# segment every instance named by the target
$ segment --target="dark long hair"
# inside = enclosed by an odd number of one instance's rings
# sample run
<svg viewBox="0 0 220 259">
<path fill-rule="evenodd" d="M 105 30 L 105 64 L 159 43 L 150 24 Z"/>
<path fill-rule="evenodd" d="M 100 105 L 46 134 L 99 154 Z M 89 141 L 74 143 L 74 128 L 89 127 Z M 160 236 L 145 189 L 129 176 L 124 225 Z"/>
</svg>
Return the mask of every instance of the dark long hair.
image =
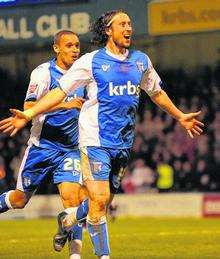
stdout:
<svg viewBox="0 0 220 259">
<path fill-rule="evenodd" d="M 93 35 L 92 39 L 92 43 L 97 45 L 101 46 L 105 45 L 108 39 L 108 35 L 107 35 L 105 30 L 106 30 L 108 24 L 116 14 L 121 13 L 126 13 L 122 10 L 113 10 L 104 13 L 98 18 L 96 20 L 91 26 L 91 31 Z"/>
</svg>

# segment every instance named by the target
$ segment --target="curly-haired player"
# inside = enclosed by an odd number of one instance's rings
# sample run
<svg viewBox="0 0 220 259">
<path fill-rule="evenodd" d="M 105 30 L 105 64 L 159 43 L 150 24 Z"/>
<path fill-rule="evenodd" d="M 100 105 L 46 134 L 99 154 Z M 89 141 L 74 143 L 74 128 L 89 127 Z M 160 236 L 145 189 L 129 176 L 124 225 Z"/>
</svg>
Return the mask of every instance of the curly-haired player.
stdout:
<svg viewBox="0 0 220 259">
<path fill-rule="evenodd" d="M 79 122 L 81 161 L 81 166 L 84 182 L 89 194 L 89 209 L 87 217 L 87 226 L 94 247 L 95 253 L 99 258 L 109 258 L 110 253 L 106 217 L 106 208 L 112 195 L 117 192 L 127 164 L 134 137 L 135 117 L 139 101 L 140 88 L 147 92 L 153 102 L 172 116 L 185 128 L 192 138 L 194 134 L 201 135 L 203 123 L 195 119 L 201 112 L 190 113 L 186 114 L 179 110 L 173 103 L 161 87 L 161 80 L 154 68 L 148 56 L 140 51 L 129 50 L 132 34 L 132 26 L 130 17 L 124 11 L 118 10 L 114 10 L 104 14 L 93 24 L 92 29 L 94 36 L 93 40 L 104 47 L 90 53 L 83 55 L 58 82 L 59 87 L 52 91 L 46 96 L 33 108 L 24 112 L 14 111 L 20 118 L 24 118 L 28 121 L 38 114 L 44 112 L 52 106 L 58 103 L 71 91 L 78 88 L 79 85 L 86 85 L 88 92 L 88 100 L 83 104 L 79 118 Z M 75 218 L 79 219 L 77 210 L 73 209 L 71 213 L 67 215 L 62 223 L 67 226 L 75 222 Z"/>
</svg>

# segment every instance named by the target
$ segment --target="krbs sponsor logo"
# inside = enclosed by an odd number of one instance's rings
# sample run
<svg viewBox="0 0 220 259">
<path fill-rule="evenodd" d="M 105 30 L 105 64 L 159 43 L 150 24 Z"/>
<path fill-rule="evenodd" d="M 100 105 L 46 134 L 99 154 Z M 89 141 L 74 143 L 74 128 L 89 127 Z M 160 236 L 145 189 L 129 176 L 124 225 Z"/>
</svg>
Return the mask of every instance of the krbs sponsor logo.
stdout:
<svg viewBox="0 0 220 259">
<path fill-rule="evenodd" d="M 133 85 L 130 80 L 129 82 L 128 80 L 127 84 L 123 85 L 118 85 L 114 86 L 112 81 L 109 84 L 109 95 L 112 96 L 130 95 L 139 95 L 140 91 L 140 85 Z"/>
</svg>

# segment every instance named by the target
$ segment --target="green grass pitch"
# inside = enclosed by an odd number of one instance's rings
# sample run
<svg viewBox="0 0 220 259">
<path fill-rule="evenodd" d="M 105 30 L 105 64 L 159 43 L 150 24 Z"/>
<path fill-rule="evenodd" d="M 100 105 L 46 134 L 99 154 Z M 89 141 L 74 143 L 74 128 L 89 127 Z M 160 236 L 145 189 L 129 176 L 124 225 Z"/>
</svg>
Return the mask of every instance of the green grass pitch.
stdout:
<svg viewBox="0 0 220 259">
<path fill-rule="evenodd" d="M 184 259 L 188 258 L 197 259 L 206 259 L 204 258 L 215 259 L 220 258 L 220 219 L 197 219 L 189 218 L 185 219 L 181 218 L 176 219 L 174 218 L 120 218 L 113 223 L 109 222 L 109 226 L 111 250 L 111 259 L 150 259 L 154 258 L 167 259 Z M 13 258 L 14 259 L 33 259 L 68 258 L 68 252 L 66 247 L 61 253 L 54 252 L 52 246 L 52 237 L 56 228 L 56 224 L 55 219 L 38 219 L 34 220 L 22 220 L 0 221 L 0 258 L 5 259 Z M 96 258 L 93 254 L 89 238 L 86 232 L 84 232 L 84 241 L 82 259 Z"/>
</svg>

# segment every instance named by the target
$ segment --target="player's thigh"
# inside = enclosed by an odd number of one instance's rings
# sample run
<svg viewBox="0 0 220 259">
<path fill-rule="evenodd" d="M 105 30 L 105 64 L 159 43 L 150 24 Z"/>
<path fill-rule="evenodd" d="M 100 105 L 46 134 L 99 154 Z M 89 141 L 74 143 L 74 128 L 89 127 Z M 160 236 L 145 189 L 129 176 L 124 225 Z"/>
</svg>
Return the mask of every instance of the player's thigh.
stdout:
<svg viewBox="0 0 220 259">
<path fill-rule="evenodd" d="M 82 181 L 82 176 L 80 166 L 80 153 L 78 149 L 73 149 L 72 151 L 64 152 L 57 168 L 54 173 L 53 177 L 54 183 L 58 185 L 58 187 L 63 204 L 64 208 L 70 207 L 74 207 L 79 205 L 80 201 L 79 196 L 80 198 L 80 193 L 79 191 L 81 187 Z"/>
<path fill-rule="evenodd" d="M 57 152 L 53 150 L 48 150 L 36 147 L 37 146 L 29 146 L 26 150 L 20 167 L 19 170 L 17 182 L 16 189 L 28 194 L 29 195 L 28 193 L 34 193 L 39 186 L 43 181 L 48 174 L 53 172 L 55 170 L 58 153 L 59 152 Z"/>
<path fill-rule="evenodd" d="M 83 179 L 83 181 L 109 181 L 109 176 L 111 169 L 111 157 L 107 149 L 100 147 L 84 147 L 80 149 L 81 159 L 81 168 Z"/>
<path fill-rule="evenodd" d="M 80 192 L 81 185 L 77 183 L 71 182 L 63 182 L 59 184 L 58 183 L 58 187 L 60 195 L 64 208 L 73 207 L 79 206 L 80 202 L 79 196 Z"/>
<path fill-rule="evenodd" d="M 116 194 L 120 188 L 121 182 L 124 176 L 126 167 L 127 167 L 130 156 L 130 149 L 122 149 L 118 150 L 111 150 L 112 156 L 113 156 L 112 163 L 111 171 L 109 175 L 110 189 L 110 190 L 112 194 Z"/>
<path fill-rule="evenodd" d="M 56 169 L 53 176 L 54 184 L 55 184 L 68 183 L 66 182 L 73 183 L 82 184 L 82 177 L 80 165 L 80 153 L 78 149 L 76 149 L 71 151 L 65 152 L 63 152 L 62 156 Z"/>
<path fill-rule="evenodd" d="M 96 208 L 100 210 L 104 210 L 103 206 L 106 206 L 110 197 L 109 180 L 109 176 L 111 169 L 111 157 L 107 149 L 99 147 L 88 147 L 80 149 L 81 153 L 81 168 L 85 185 L 87 189 L 90 200 L 91 208 L 92 204 L 99 207 Z"/>
</svg>

